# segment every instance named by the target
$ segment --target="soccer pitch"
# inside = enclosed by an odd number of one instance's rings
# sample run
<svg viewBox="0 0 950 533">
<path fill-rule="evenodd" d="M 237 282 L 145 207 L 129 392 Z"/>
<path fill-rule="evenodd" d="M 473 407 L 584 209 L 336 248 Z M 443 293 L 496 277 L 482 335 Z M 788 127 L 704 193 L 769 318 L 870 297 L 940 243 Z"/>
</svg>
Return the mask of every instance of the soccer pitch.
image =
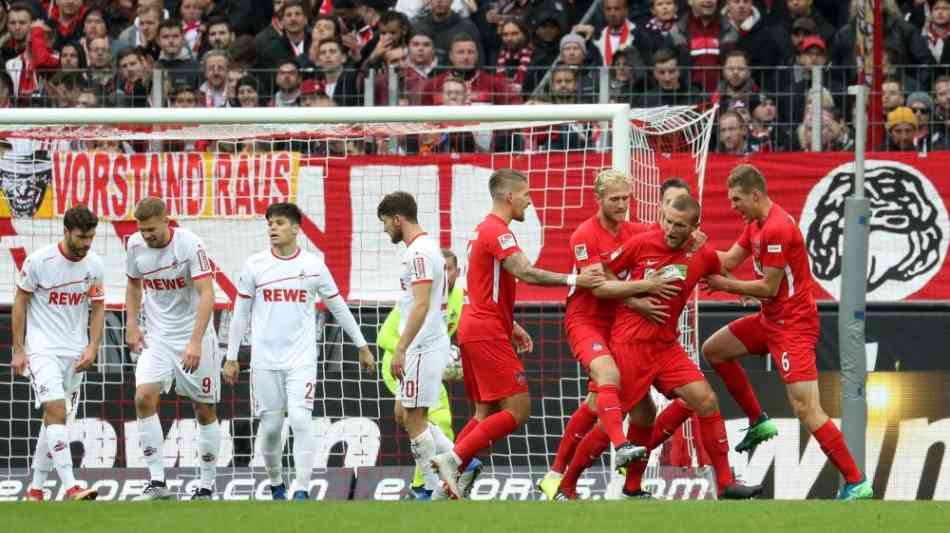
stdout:
<svg viewBox="0 0 950 533">
<path fill-rule="evenodd" d="M 832 501 L 757 501 L 741 502 L 680 501 L 578 502 L 353 502 L 170 502 L 124 503 L 117 502 L 13 503 L 0 505 L 3 530 L 13 533 L 62 532 L 186 532 L 247 533 L 393 531 L 454 533 L 472 531 L 485 533 L 570 531 L 576 533 L 613 531 L 696 532 L 788 531 L 793 532 L 946 532 L 950 521 L 950 502 L 897 502 L 867 501 L 848 503 Z"/>
</svg>

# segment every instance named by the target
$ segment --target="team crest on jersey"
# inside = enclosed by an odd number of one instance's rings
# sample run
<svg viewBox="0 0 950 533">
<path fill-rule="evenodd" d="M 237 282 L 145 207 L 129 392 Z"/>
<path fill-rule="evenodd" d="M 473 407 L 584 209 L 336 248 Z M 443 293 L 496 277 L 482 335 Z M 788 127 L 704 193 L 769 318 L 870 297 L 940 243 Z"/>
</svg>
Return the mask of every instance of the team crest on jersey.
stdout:
<svg viewBox="0 0 950 533">
<path fill-rule="evenodd" d="M 574 246 L 574 253 L 576 260 L 580 261 L 584 261 L 588 259 L 588 254 L 586 244 L 579 244 Z"/>
<path fill-rule="evenodd" d="M 649 268 L 645 271 L 645 277 L 656 273 L 662 281 L 673 281 L 680 280 L 685 281 L 688 269 L 687 265 L 681 264 L 673 264 L 664 266 L 657 270 Z"/>
<path fill-rule="evenodd" d="M 514 237 L 511 233 L 507 233 L 499 236 L 498 237 L 499 244 L 502 250 L 506 250 L 517 245 Z"/>
<path fill-rule="evenodd" d="M 616 258 L 620 256 L 623 250 L 622 247 L 618 247 L 618 248 L 614 250 L 610 253 L 609 260 L 612 261 L 616 259 Z"/>
<path fill-rule="evenodd" d="M 595 342 L 593 342 L 591 348 L 595 351 L 599 351 L 604 349 L 604 347 L 601 343 Z"/>
</svg>

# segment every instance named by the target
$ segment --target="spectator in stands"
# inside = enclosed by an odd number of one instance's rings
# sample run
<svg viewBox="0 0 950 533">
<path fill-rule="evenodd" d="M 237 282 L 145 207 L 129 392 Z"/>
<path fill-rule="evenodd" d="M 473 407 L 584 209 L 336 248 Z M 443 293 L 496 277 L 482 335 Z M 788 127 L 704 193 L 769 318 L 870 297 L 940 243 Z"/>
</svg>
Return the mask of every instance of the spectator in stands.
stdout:
<svg viewBox="0 0 950 533">
<path fill-rule="evenodd" d="M 496 74 L 503 76 L 508 79 L 513 91 L 521 93 L 527 77 L 534 54 L 534 48 L 528 40 L 529 32 L 524 22 L 516 18 L 508 18 L 499 24 L 499 30 L 501 38 L 501 48 L 495 61 L 496 66 Z"/>
<path fill-rule="evenodd" d="M 286 59 L 278 64 L 276 79 L 276 84 L 278 89 L 268 105 L 278 107 L 297 106 L 300 92 L 301 79 L 299 65 L 295 59 Z"/>
<path fill-rule="evenodd" d="M 791 48 L 791 56 L 795 56 L 800 52 L 802 40 L 807 37 L 816 35 L 821 36 L 818 32 L 817 24 L 813 18 L 809 17 L 801 17 L 794 20 L 791 26 L 790 36 Z M 829 42 L 829 39 L 822 36 L 825 43 Z"/>
<path fill-rule="evenodd" d="M 410 21 L 404 14 L 394 11 L 385 11 L 379 17 L 374 37 L 361 51 L 365 68 L 376 68 L 383 62 L 385 54 L 391 50 L 406 47 L 410 28 Z"/>
<path fill-rule="evenodd" d="M 240 79 L 236 85 L 236 98 L 231 103 L 231 107 L 260 107 L 262 104 L 261 93 L 257 79 L 249 75 Z"/>
<path fill-rule="evenodd" d="M 182 21 L 183 33 L 185 44 L 195 58 L 200 57 L 200 48 L 203 37 L 204 30 L 202 28 L 202 7 L 199 3 L 199 0 L 181 0 L 179 10 L 179 15 Z"/>
<path fill-rule="evenodd" d="M 818 35 L 809 35 L 800 40 L 799 51 L 795 57 L 795 62 L 792 68 L 782 71 L 779 107 L 782 122 L 789 124 L 797 124 L 801 122 L 805 113 L 812 85 L 812 70 L 814 66 L 823 67 L 822 85 L 843 97 L 845 90 L 839 86 L 838 81 L 829 75 L 829 70 L 825 68 L 828 62 L 826 42 Z"/>
<path fill-rule="evenodd" d="M 646 31 L 655 33 L 665 38 L 669 36 L 676 23 L 678 16 L 678 7 L 677 0 L 652 0 L 650 12 L 652 16 L 645 24 Z"/>
<path fill-rule="evenodd" d="M 578 150 L 588 148 L 593 140 L 593 132 L 590 124 L 577 122 L 532 128 L 529 135 L 529 150 Z M 552 104 L 575 104 L 580 102 L 579 97 L 580 70 L 576 67 L 564 64 L 560 64 L 553 69 L 551 76 L 550 90 L 546 100 Z"/>
<path fill-rule="evenodd" d="M 408 55 L 404 63 L 404 67 L 399 74 L 402 85 L 400 94 L 406 97 L 408 105 L 420 105 L 423 99 L 424 86 L 436 73 L 438 62 L 432 36 L 423 32 L 417 32 L 410 35 L 408 47 Z M 388 103 L 388 76 L 380 77 L 377 93 L 377 102 L 379 102 L 379 90 L 383 90 L 386 95 L 384 101 Z"/>
<path fill-rule="evenodd" d="M 167 19 L 159 25 L 159 41 L 161 52 L 157 63 L 160 68 L 166 71 L 166 79 L 170 81 L 173 86 L 185 83 L 197 88 L 198 82 L 200 65 L 195 60 L 190 51 L 185 45 L 181 23 L 179 19 Z"/>
<path fill-rule="evenodd" d="M 106 94 L 114 94 L 115 90 L 115 70 L 113 65 L 111 52 L 112 48 L 107 36 L 93 38 L 87 43 L 88 61 L 88 70 L 86 74 L 87 81 L 102 92 Z"/>
<path fill-rule="evenodd" d="M 54 28 L 54 36 L 53 47 L 57 49 L 67 41 L 79 41 L 82 36 L 83 29 L 83 21 L 87 8 L 82 0 L 50 0 L 47 14 L 49 22 Z"/>
<path fill-rule="evenodd" d="M 362 89 L 361 81 L 358 77 L 355 69 L 346 67 L 347 57 L 343 46 L 339 41 L 331 40 L 326 40 L 319 43 L 318 54 L 318 76 L 322 87 L 322 91 L 333 99 L 337 106 L 357 106 L 363 103 L 361 99 Z"/>
<path fill-rule="evenodd" d="M 635 93 L 643 93 L 644 79 L 646 68 L 635 47 L 629 47 L 621 53 L 614 54 L 613 62 L 610 71 L 610 102 L 632 104 Z"/>
<path fill-rule="evenodd" d="M 407 51 L 403 48 L 394 48 L 385 53 L 383 62 L 375 72 L 374 83 L 374 105 L 380 106 L 393 105 L 410 105 L 406 91 L 407 67 Z M 396 81 L 396 88 L 395 100 L 391 102 L 391 97 L 389 89 L 390 75 L 390 69 L 394 70 Z M 417 93 L 420 89 L 421 85 L 415 89 Z"/>
<path fill-rule="evenodd" d="M 453 37 L 449 51 L 450 67 L 447 71 L 428 81 L 423 87 L 422 105 L 440 105 L 442 97 L 442 85 L 445 79 L 451 76 L 460 78 L 465 81 L 469 93 L 470 103 L 475 104 L 496 104 L 500 105 L 521 103 L 520 95 L 513 91 L 506 78 L 497 75 L 492 71 L 488 71 L 479 67 L 478 45 L 469 33 L 459 33 Z"/>
<path fill-rule="evenodd" d="M 160 53 L 159 38 L 159 26 L 163 20 L 163 11 L 159 8 L 147 5 L 140 5 L 137 10 L 137 22 L 125 29 L 116 41 L 116 45 L 120 50 L 126 48 L 140 48 L 144 50 L 154 59 L 158 59 Z"/>
<path fill-rule="evenodd" d="M 79 108 L 98 108 L 103 107 L 101 93 L 99 92 L 93 87 L 87 85 L 80 89 L 77 96 L 76 107 Z"/>
<path fill-rule="evenodd" d="M 113 41 L 109 36 L 108 30 L 102 10 L 94 8 L 87 11 L 83 20 L 83 35 L 79 42 L 82 47 L 87 50 L 92 39 L 103 37 L 109 38 L 110 44 L 114 45 Z M 112 49 L 109 54 L 117 53 L 118 50 Z"/>
<path fill-rule="evenodd" d="M 142 49 L 127 47 L 120 51 L 117 57 L 118 74 L 117 93 L 117 107 L 134 107 L 138 108 L 149 107 L 149 96 L 151 88 L 151 78 L 152 70 L 146 59 L 146 55 Z"/>
<path fill-rule="evenodd" d="M 767 67 L 774 67 L 785 64 L 788 59 L 785 33 L 768 28 L 758 9 L 752 5 L 752 0 L 727 0 L 725 9 L 726 19 L 739 36 L 736 47 L 746 52 L 748 66 L 752 68 L 752 78 L 758 86 L 770 90 L 774 90 L 780 85 L 774 69 Z"/>
<path fill-rule="evenodd" d="M 67 71 L 78 70 L 85 70 L 88 66 L 84 49 L 77 43 L 70 42 L 63 45 L 60 51 L 60 68 Z"/>
<path fill-rule="evenodd" d="M 897 108 L 905 105 L 905 93 L 903 87 L 902 79 L 896 77 L 884 78 L 881 88 L 882 90 L 883 108 L 885 113 L 889 113 Z"/>
<path fill-rule="evenodd" d="M 788 130 L 778 123 L 778 114 L 776 97 L 764 94 L 760 95 L 752 110 L 749 125 L 749 144 L 752 152 L 768 152 L 783 151 L 788 148 Z"/>
<path fill-rule="evenodd" d="M 634 107 L 649 107 L 685 105 L 694 105 L 702 99 L 702 88 L 695 85 L 687 85 L 686 78 L 680 68 L 677 54 L 672 48 L 663 48 L 655 53 L 652 59 L 653 66 L 650 75 L 646 83 L 646 89 L 640 97 L 634 100 Z"/>
<path fill-rule="evenodd" d="M 935 132 L 932 127 L 934 104 L 932 99 L 926 92 L 915 92 L 907 96 L 906 105 L 913 112 L 917 119 L 918 123 L 917 131 L 914 140 L 915 145 L 919 151 L 930 151 L 933 146 Z"/>
<path fill-rule="evenodd" d="M 463 132 L 441 132 L 421 134 L 417 137 L 418 147 L 413 147 L 414 136 L 407 137 L 407 145 L 406 152 L 411 153 L 427 154 L 434 153 L 469 153 L 479 151 L 475 137 L 472 132 L 465 131 Z M 442 105 L 451 105 L 458 106 L 469 105 L 469 92 L 464 80 L 454 77 L 448 77 L 442 85 Z M 490 136 L 488 142 L 490 146 Z"/>
<path fill-rule="evenodd" d="M 320 106 L 320 95 L 326 96 L 318 89 L 320 89 L 316 80 L 308 79 L 301 82 L 299 105 L 302 107 L 316 107 Z"/>
<path fill-rule="evenodd" d="M 219 50 L 226 53 L 235 39 L 235 35 L 228 19 L 223 16 L 214 16 L 208 20 L 206 38 L 202 39 L 202 45 L 200 49 L 199 57 L 203 59 L 209 50 Z"/>
<path fill-rule="evenodd" d="M 299 0 L 283 0 L 278 11 L 280 26 L 279 30 L 272 25 L 257 35 L 255 41 L 257 56 L 257 64 L 259 68 L 270 69 L 285 60 L 297 58 L 308 51 L 311 45 L 311 36 L 307 29 L 308 20 L 302 4 Z"/>
<path fill-rule="evenodd" d="M 341 33 L 340 24 L 337 18 L 327 15 L 319 15 L 314 18 L 311 34 L 311 40 L 317 42 L 327 39 L 333 39 L 337 40 L 341 39 Z"/>
<path fill-rule="evenodd" d="M 5 62 L 5 69 L 14 81 L 14 96 L 20 106 L 27 105 L 30 99 L 36 97 L 42 98 L 44 91 L 44 81 L 40 72 L 59 68 L 60 63 L 58 54 L 51 48 L 52 32 L 43 21 L 33 19 L 32 12 L 26 4 L 11 6 L 9 14 L 16 17 L 16 27 L 23 21 L 24 15 L 29 19 L 26 43 L 19 53 Z"/>
<path fill-rule="evenodd" d="M 6 28 L 7 37 L 0 47 L 4 64 L 25 51 L 27 46 L 29 36 L 31 32 L 31 25 L 34 20 L 34 15 L 29 4 L 19 1 L 10 5 L 7 11 Z"/>
<path fill-rule="evenodd" d="M 179 83 L 174 85 L 171 92 L 170 107 L 177 108 L 191 108 L 198 107 L 199 96 L 197 90 L 192 86 L 187 83 Z"/>
<path fill-rule="evenodd" d="M 204 107 L 226 107 L 228 102 L 227 91 L 229 60 L 225 51 L 213 50 L 207 53 L 202 61 L 203 65 L 205 81 L 199 88 L 199 94 Z"/>
<path fill-rule="evenodd" d="M 934 110 L 934 149 L 946 149 L 950 148 L 950 118 L 950 76 L 946 75 L 942 75 L 936 79 L 934 83 L 933 98 L 935 103 Z"/>
<path fill-rule="evenodd" d="M 821 36 L 826 42 L 832 42 L 836 32 L 835 26 L 828 21 L 820 12 L 813 8 L 813 0 L 787 0 L 788 16 L 785 20 L 783 26 L 788 32 L 794 36 L 796 29 L 808 31 L 808 35 L 815 34 Z M 793 50 L 798 50 L 797 43 L 793 43 Z"/>
<path fill-rule="evenodd" d="M 599 53 L 601 61 L 597 66 L 612 65 L 614 54 L 631 46 L 635 47 L 642 57 L 651 57 L 655 51 L 666 44 L 666 38 L 651 32 L 647 32 L 628 19 L 629 12 L 627 0 L 602 0 L 602 14 L 606 25 L 594 39 L 594 25 L 575 25 L 574 32 L 585 36 L 588 40 L 592 40 Z"/>
<path fill-rule="evenodd" d="M 545 73 L 557 60 L 560 54 L 560 41 L 565 34 L 566 20 L 562 11 L 548 8 L 537 10 L 528 21 L 533 32 L 531 40 L 534 48 L 532 60 L 522 91 L 526 96 L 532 93 L 544 77 Z"/>
<path fill-rule="evenodd" d="M 918 87 L 925 89 L 930 88 L 930 69 L 918 67 L 932 65 L 934 60 L 925 40 L 918 29 L 903 19 L 903 15 L 897 6 L 895 0 L 881 0 L 883 24 L 882 32 L 885 47 L 894 51 L 894 56 L 890 58 L 892 65 L 914 65 L 913 72 L 906 72 L 902 74 L 920 78 Z M 831 65 L 852 67 L 851 71 L 852 81 L 856 75 L 857 58 L 855 53 L 856 47 L 856 16 L 858 8 L 862 5 L 862 0 L 852 0 L 850 21 L 838 30 L 829 54 Z"/>
<path fill-rule="evenodd" d="M 748 129 L 745 120 L 738 112 L 730 110 L 721 113 L 718 122 L 718 152 L 724 154 L 742 156 L 749 154 Z"/>
<path fill-rule="evenodd" d="M 13 102 L 12 98 L 13 92 L 13 82 L 9 75 L 4 71 L 0 71 L 0 108 L 9 108 L 13 107 Z"/>
<path fill-rule="evenodd" d="M 691 11 L 682 16 L 670 34 L 673 44 L 679 51 L 679 59 L 682 66 L 693 68 L 691 80 L 701 86 L 703 90 L 710 93 L 715 90 L 719 82 L 720 57 L 737 46 L 739 35 L 733 26 L 717 13 L 717 0 L 691 0 Z"/>
<path fill-rule="evenodd" d="M 230 59 L 226 79 L 226 93 L 229 104 L 236 98 L 237 83 L 245 76 L 248 75 L 247 69 L 230 65 Z"/>
<path fill-rule="evenodd" d="M 929 50 L 936 63 L 940 65 L 950 64 L 950 48 L 947 44 L 947 40 L 950 35 L 950 0 L 936 0 L 922 1 L 918 0 L 913 3 L 913 9 L 909 15 L 909 21 L 921 30 Z"/>
<path fill-rule="evenodd" d="M 911 109 L 905 106 L 901 106 L 888 113 L 887 118 L 887 136 L 883 144 L 879 149 L 882 151 L 917 151 L 914 140 L 917 133 L 918 125 L 918 120 Z"/>
<path fill-rule="evenodd" d="M 711 96 L 712 101 L 720 104 L 721 109 L 732 109 L 736 102 L 743 102 L 745 109 L 752 109 L 752 98 L 757 96 L 760 91 L 759 86 L 752 80 L 749 62 L 749 56 L 745 50 L 737 48 L 726 53 L 724 57 L 721 80 L 717 89 Z"/>
<path fill-rule="evenodd" d="M 596 50 L 591 48 L 581 35 L 574 33 L 570 33 L 561 39 L 561 54 L 557 64 L 577 68 L 579 103 L 592 103 L 597 101 L 599 90 L 598 86 L 599 76 L 598 68 L 600 60 Z"/>
<path fill-rule="evenodd" d="M 63 108 L 71 108 L 76 107 L 76 102 L 78 98 L 79 92 L 86 84 L 80 73 L 59 71 L 54 74 L 47 85 L 47 96 L 46 103 L 48 107 Z"/>
<path fill-rule="evenodd" d="M 485 58 L 480 32 L 474 23 L 452 11 L 452 0 L 430 0 L 430 13 L 419 17 L 413 21 L 413 30 L 425 32 L 433 36 L 436 49 L 448 54 L 456 36 L 461 33 L 471 36 L 471 41 L 477 46 L 477 58 Z"/>
</svg>

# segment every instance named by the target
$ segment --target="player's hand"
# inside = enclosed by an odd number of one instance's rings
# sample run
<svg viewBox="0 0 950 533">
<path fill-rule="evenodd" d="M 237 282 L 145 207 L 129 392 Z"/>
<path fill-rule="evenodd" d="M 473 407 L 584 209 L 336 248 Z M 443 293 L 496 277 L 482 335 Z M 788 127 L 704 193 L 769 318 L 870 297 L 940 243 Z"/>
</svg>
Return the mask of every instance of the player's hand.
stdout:
<svg viewBox="0 0 950 533">
<path fill-rule="evenodd" d="M 74 362 L 74 369 L 78 371 L 83 371 L 91 367 L 95 361 L 97 353 L 97 350 L 90 346 L 87 346 L 83 351 L 81 356 Z"/>
<path fill-rule="evenodd" d="M 695 252 L 705 244 L 708 239 L 708 237 L 704 232 L 697 228 L 691 235 L 691 243 L 688 251 Z"/>
<path fill-rule="evenodd" d="M 376 371 L 376 361 L 368 345 L 359 348 L 359 363 L 363 370 L 371 375 L 375 375 Z"/>
<path fill-rule="evenodd" d="M 578 274 L 576 278 L 576 286 L 578 287 L 592 289 L 590 288 L 595 288 L 603 284 L 606 280 L 606 278 L 602 271 L 592 270 L 585 273 Z"/>
<path fill-rule="evenodd" d="M 517 353 L 530 353 L 533 349 L 533 341 L 529 333 L 516 323 L 514 326 L 512 333 L 512 339 L 513 345 Z"/>
<path fill-rule="evenodd" d="M 624 302 L 626 306 L 640 314 L 650 321 L 659 324 L 663 323 L 669 319 L 668 306 L 662 303 L 658 298 L 651 296 L 640 298 L 629 298 Z"/>
<path fill-rule="evenodd" d="M 182 368 L 187 373 L 193 373 L 198 367 L 200 363 L 201 353 L 200 345 L 192 341 L 189 341 L 182 356 Z"/>
<path fill-rule="evenodd" d="M 652 288 L 646 291 L 648 293 L 665 299 L 669 299 L 678 293 L 681 289 L 677 285 L 664 281 L 660 276 L 658 272 L 654 272 L 645 277 L 645 281 L 652 283 Z"/>
<path fill-rule="evenodd" d="M 222 370 L 222 375 L 225 383 L 229 385 L 234 386 L 237 382 L 237 377 L 241 366 L 237 360 L 231 361 L 229 360 L 224 363 Z"/>
<path fill-rule="evenodd" d="M 14 375 L 25 375 L 28 364 L 27 356 L 24 349 L 21 347 L 13 349 L 11 367 Z"/>
<path fill-rule="evenodd" d="M 739 300 L 740 304 L 745 307 L 752 306 L 757 306 L 761 305 L 761 301 L 754 297 L 746 295 L 740 295 Z"/>
<path fill-rule="evenodd" d="M 144 336 L 138 325 L 131 325 L 127 327 L 126 334 L 126 342 L 132 352 L 136 353 L 140 353 L 147 347 Z"/>
<path fill-rule="evenodd" d="M 589 24 L 579 24 L 572 27 L 572 32 L 578 34 L 582 36 L 587 40 L 591 39 L 595 30 L 594 26 Z"/>
<path fill-rule="evenodd" d="M 400 381 L 404 378 L 405 370 L 405 361 L 406 355 L 404 351 L 396 350 L 392 359 L 390 369 L 391 376 Z"/>
</svg>

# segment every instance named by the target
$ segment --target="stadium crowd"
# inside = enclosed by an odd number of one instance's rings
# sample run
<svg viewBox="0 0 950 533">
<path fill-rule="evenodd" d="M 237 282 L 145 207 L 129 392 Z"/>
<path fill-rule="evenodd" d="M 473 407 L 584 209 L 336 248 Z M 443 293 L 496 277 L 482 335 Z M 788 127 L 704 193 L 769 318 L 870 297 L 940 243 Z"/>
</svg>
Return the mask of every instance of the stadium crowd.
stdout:
<svg viewBox="0 0 950 533">
<path fill-rule="evenodd" d="M 812 113 L 820 113 L 822 151 L 850 150 L 854 143 L 846 88 L 857 76 L 853 6 L 857 0 L 583 0 L 20 0 L 0 2 L 0 107 L 151 107 L 326 106 L 625 102 L 637 106 L 720 104 L 715 150 L 728 154 L 811 149 Z M 881 90 L 886 119 L 884 150 L 950 150 L 950 73 L 941 66 L 950 63 L 950 0 L 884 0 L 884 82 Z M 556 149 L 582 145 L 593 130 L 581 128 L 541 141 Z M 493 149 L 490 144 L 446 136 L 433 151 L 472 151 Z M 823 67 L 821 111 L 809 106 L 813 66 Z M 530 137 L 517 147 L 530 149 Z"/>
</svg>

